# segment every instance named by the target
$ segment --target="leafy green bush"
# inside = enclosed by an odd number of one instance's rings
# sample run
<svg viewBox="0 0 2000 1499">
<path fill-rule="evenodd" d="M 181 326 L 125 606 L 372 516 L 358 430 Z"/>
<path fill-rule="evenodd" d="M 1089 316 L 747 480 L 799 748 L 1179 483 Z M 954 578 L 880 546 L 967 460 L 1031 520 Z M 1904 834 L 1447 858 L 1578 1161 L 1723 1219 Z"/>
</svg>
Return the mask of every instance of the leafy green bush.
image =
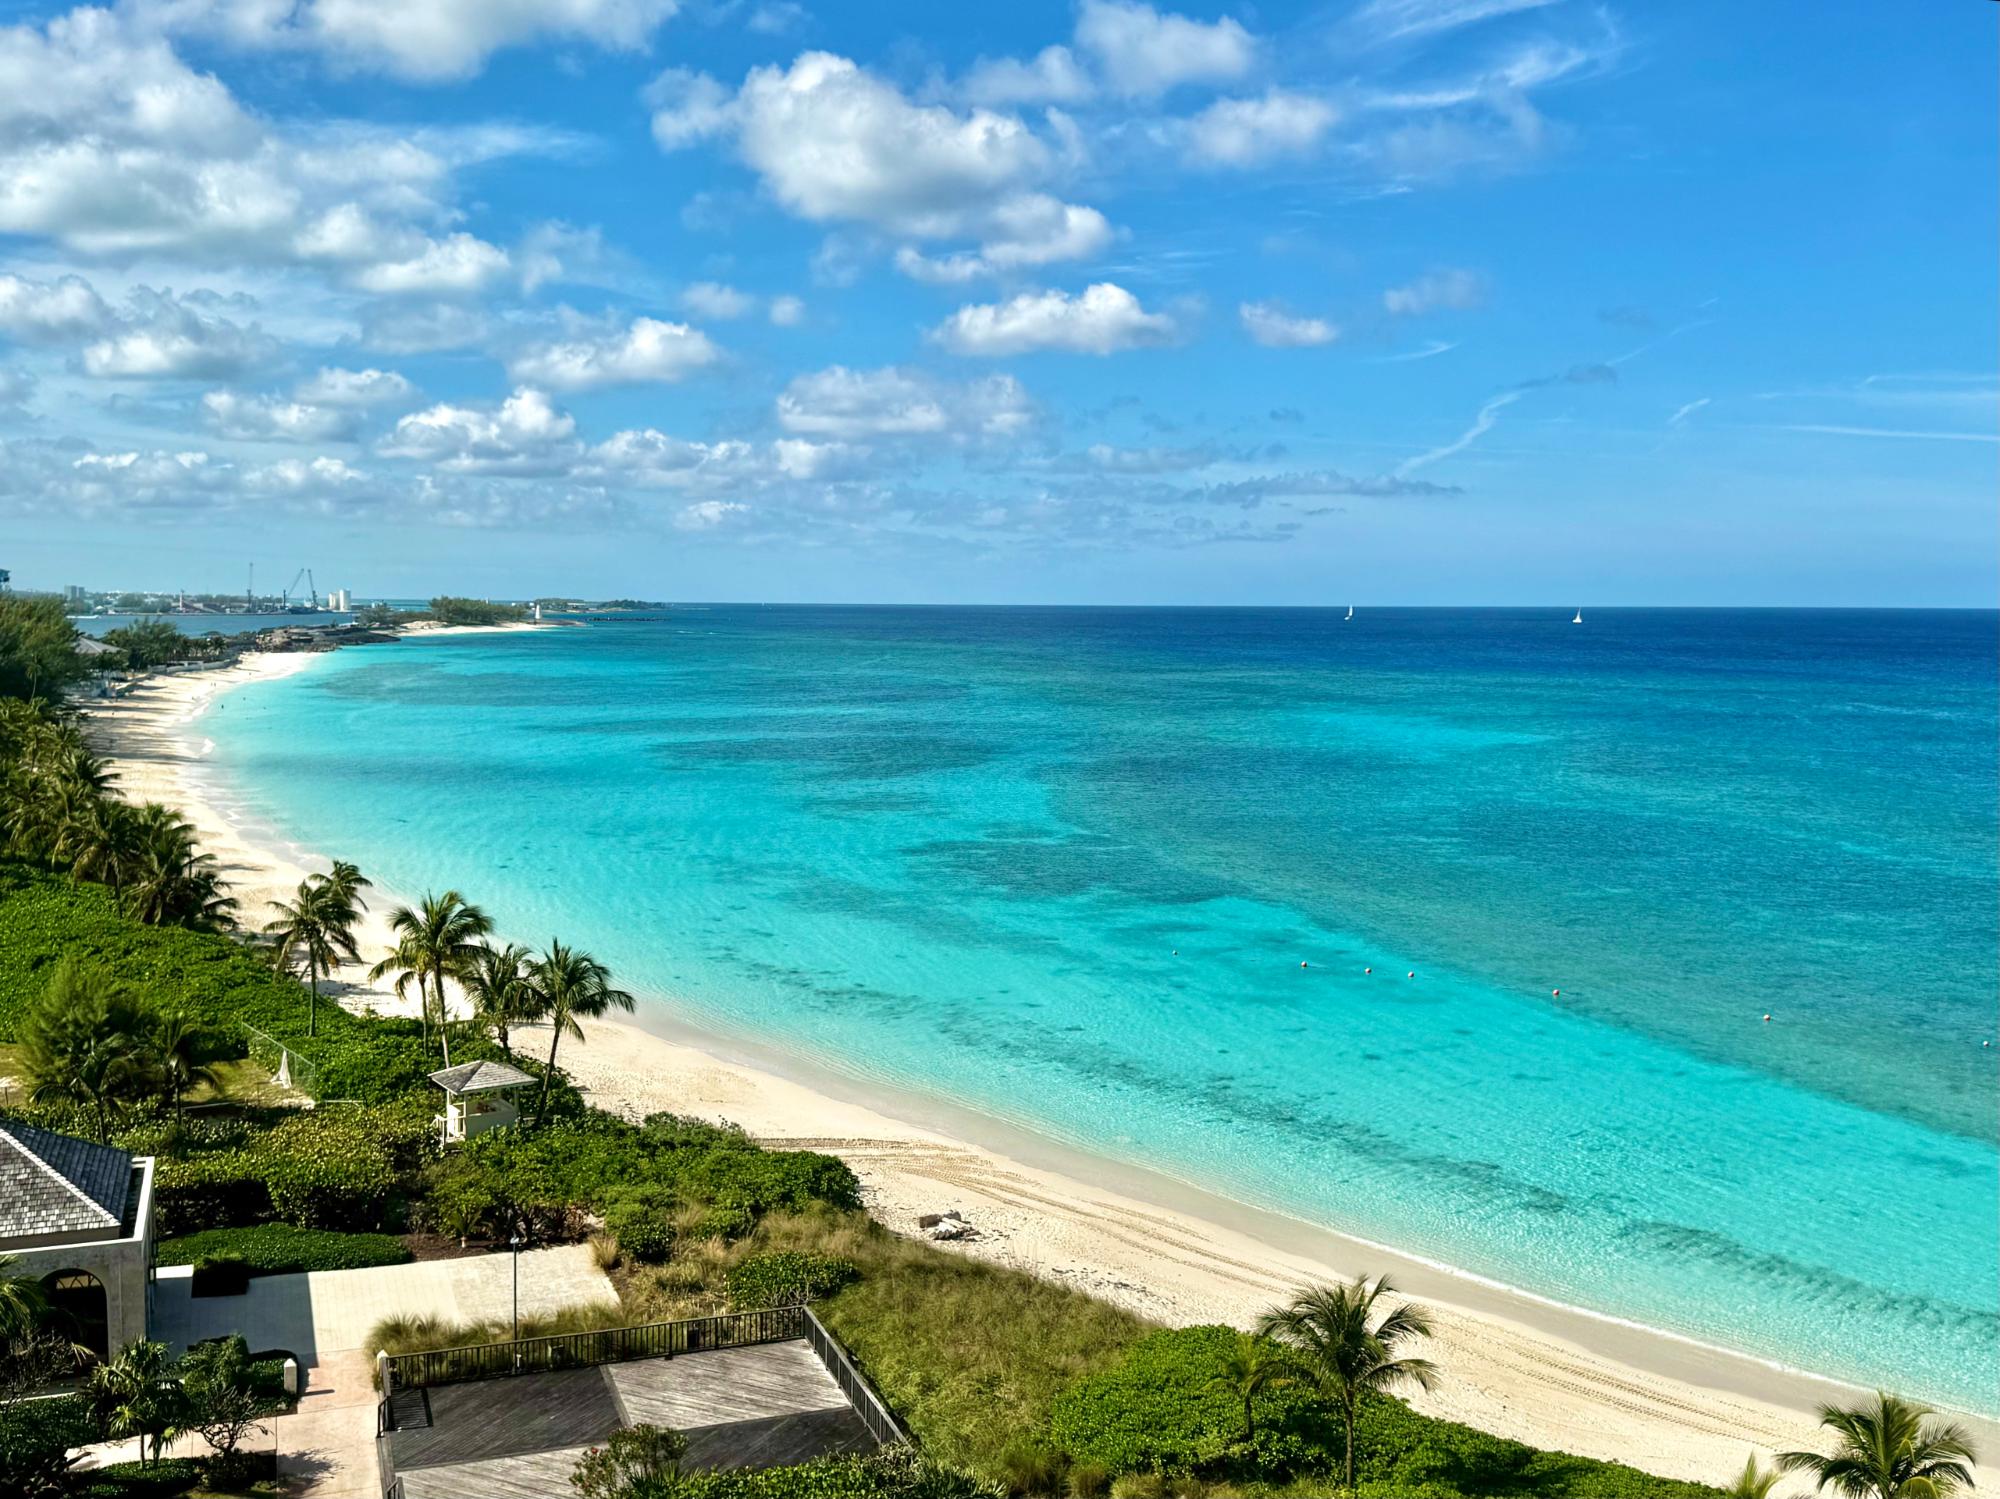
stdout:
<svg viewBox="0 0 2000 1499">
<path fill-rule="evenodd" d="M 271 1194 L 255 1152 L 240 1148 L 163 1157 L 156 1162 L 155 1191 L 156 1220 L 162 1234 L 175 1235 L 260 1222 L 272 1215 Z"/>
<path fill-rule="evenodd" d="M 147 1464 L 128 1462 L 110 1464 L 81 1476 L 84 1481 L 71 1492 L 81 1499 L 175 1499 L 200 1485 L 203 1478 L 203 1463 L 193 1458 L 166 1458 Z"/>
<path fill-rule="evenodd" d="M 1002 1499 L 1004 1489 L 987 1484 L 905 1447 L 862 1457 L 830 1457 L 795 1466 L 756 1470 L 736 1469 L 684 1474 L 673 1480 L 635 1485 L 629 1492 L 631 1499 Z"/>
<path fill-rule="evenodd" d="M 731 1309 L 744 1311 L 805 1304 L 835 1293 L 858 1278 L 859 1271 L 852 1261 L 832 1256 L 795 1252 L 777 1252 L 750 1256 L 733 1267 L 726 1278 Z"/>
<path fill-rule="evenodd" d="M 252 1271 L 242 1255 L 224 1251 L 204 1255 L 193 1262 L 191 1295 L 195 1297 L 213 1297 L 239 1295 L 247 1291 Z"/>
<path fill-rule="evenodd" d="M 672 1255 L 675 1237 L 670 1204 L 657 1201 L 650 1195 L 627 1195 L 611 1202 L 605 1213 L 605 1224 L 621 1253 L 644 1263 L 662 1263 Z"/>
<path fill-rule="evenodd" d="M 365 1230 L 380 1227 L 398 1176 L 368 1119 L 343 1112 L 314 1111 L 284 1122 L 266 1136 L 255 1152 L 263 1167 L 275 1216 L 302 1227 Z"/>
<path fill-rule="evenodd" d="M 1266 1387 L 1252 1399 L 1253 1433 L 1246 1442 L 1244 1401 L 1220 1376 L 1242 1335 L 1221 1325 L 1156 1332 L 1135 1343 L 1117 1366 L 1078 1382 L 1054 1402 L 1050 1418 L 1051 1439 L 1074 1459 L 1100 1464 L 1115 1474 L 1146 1470 L 1179 1473 L 1207 1471 L 1274 1481 L 1324 1469 L 1341 1436 L 1316 1408 L 1307 1389 L 1296 1386 Z"/>
<path fill-rule="evenodd" d="M 0 1493 L 41 1496 L 64 1493 L 64 1475 L 69 1466 L 69 1451 L 99 1438 L 88 1403 L 78 1395 L 46 1400 L 24 1401 L 0 1405 Z"/>
<path fill-rule="evenodd" d="M 194 1264 L 224 1254 L 239 1258 L 250 1274 L 259 1275 L 376 1267 L 409 1262 L 413 1255 L 400 1239 L 384 1234 L 335 1232 L 275 1223 L 252 1227 L 209 1230 L 159 1242 L 156 1261 L 163 1265 Z"/>
</svg>

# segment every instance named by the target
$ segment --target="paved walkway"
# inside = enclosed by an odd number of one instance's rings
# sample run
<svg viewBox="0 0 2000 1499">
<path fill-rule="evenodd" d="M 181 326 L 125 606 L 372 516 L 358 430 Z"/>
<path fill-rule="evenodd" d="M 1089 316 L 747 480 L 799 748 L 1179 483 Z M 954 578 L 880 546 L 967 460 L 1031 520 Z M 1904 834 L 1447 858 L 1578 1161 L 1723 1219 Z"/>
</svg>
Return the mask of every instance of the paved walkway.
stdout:
<svg viewBox="0 0 2000 1499">
<path fill-rule="evenodd" d="M 309 1370 L 331 1354 L 361 1349 L 374 1325 L 387 1317 L 427 1315 L 450 1321 L 508 1319 L 513 1308 L 513 1258 L 505 1253 L 386 1267 L 252 1278 L 244 1295 L 193 1299 L 189 1277 L 162 1272 L 155 1289 L 151 1333 L 178 1351 L 206 1338 L 241 1332 L 253 1351 L 285 1350 Z M 524 1252 L 519 1257 L 520 1314 L 543 1315 L 594 1303 L 616 1304 L 616 1293 L 585 1245 L 571 1245 Z"/>
</svg>

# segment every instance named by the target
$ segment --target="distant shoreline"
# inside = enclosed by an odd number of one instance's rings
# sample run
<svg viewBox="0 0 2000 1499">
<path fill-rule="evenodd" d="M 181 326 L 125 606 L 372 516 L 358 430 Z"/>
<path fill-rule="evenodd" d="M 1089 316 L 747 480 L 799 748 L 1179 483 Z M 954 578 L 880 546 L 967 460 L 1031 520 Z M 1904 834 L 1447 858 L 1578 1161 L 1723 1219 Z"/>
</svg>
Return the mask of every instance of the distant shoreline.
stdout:
<svg viewBox="0 0 2000 1499">
<path fill-rule="evenodd" d="M 1247 1321 L 1292 1285 L 1333 1273 L 1388 1270 L 1400 1286 L 1444 1312 L 1433 1357 L 1447 1373 L 1442 1389 L 1414 1402 L 1422 1409 L 1541 1446 L 1628 1462 L 1652 1472 L 1719 1482 L 1740 1468 L 1746 1452 L 1810 1444 L 1816 1404 L 1852 1393 L 1843 1385 L 1533 1297 L 1281 1215 L 1244 1207 L 1135 1167 L 1096 1159 L 991 1120 L 881 1091 L 748 1045 L 731 1046 L 674 1023 L 665 995 L 649 1016 L 652 1026 L 592 1022 L 587 1045 L 567 1048 L 562 1061 L 600 1106 L 631 1114 L 663 1109 L 735 1121 L 763 1140 L 826 1149 L 847 1159 L 861 1178 L 870 1209 L 897 1230 L 914 1231 L 917 1214 L 962 1207 L 984 1235 L 965 1250 L 1061 1280 L 1164 1321 Z M 280 836 L 249 824 L 211 774 L 197 721 L 234 687 L 303 671 L 317 653 L 250 653 L 228 668 L 144 681 L 118 702 L 93 707 L 90 732 L 119 770 L 126 795 L 178 804 L 222 863 L 250 927 L 261 923 L 264 906 L 325 860 L 286 849 Z M 394 999 L 352 970 L 339 975 L 342 1003 L 393 1010 Z M 361 940 L 366 953 L 384 947 L 391 893 L 378 891 Z M 526 624 L 428 628 L 416 638 L 537 628 Z M 2000 1424 L 1973 1417 L 1984 1452 L 2000 1453 Z"/>
</svg>

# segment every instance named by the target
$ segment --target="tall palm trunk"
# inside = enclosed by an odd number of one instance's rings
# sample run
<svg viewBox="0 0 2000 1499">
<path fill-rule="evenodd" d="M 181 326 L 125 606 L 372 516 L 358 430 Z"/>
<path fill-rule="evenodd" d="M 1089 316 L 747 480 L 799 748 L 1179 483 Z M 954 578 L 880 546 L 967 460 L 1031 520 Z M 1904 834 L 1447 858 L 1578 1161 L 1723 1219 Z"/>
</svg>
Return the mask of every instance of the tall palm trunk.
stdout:
<svg viewBox="0 0 2000 1499">
<path fill-rule="evenodd" d="M 317 959 L 308 953 L 308 966 L 310 986 L 308 1037 L 316 1036 L 316 1010 L 319 991 L 318 987 L 320 974 Z"/>
<path fill-rule="evenodd" d="M 1351 1397 L 1342 1401 L 1345 1436 L 1344 1469 L 1346 1490 L 1352 1494 L 1355 1489 L 1355 1458 L 1354 1451 L 1356 1418 L 1355 1403 Z"/>
<path fill-rule="evenodd" d="M 435 974 L 435 984 L 437 999 L 437 1023 L 445 1068 L 451 1067 L 449 1045 L 449 1027 L 444 984 L 444 974 L 441 967 Z"/>
<path fill-rule="evenodd" d="M 550 1014 L 552 1033 L 546 1071 L 543 1079 L 537 1106 L 536 1121 L 537 1125 L 544 1121 L 555 1065 L 558 1045 L 561 1037 L 563 1024 L 567 1018 L 566 1013 L 557 1009 Z"/>
</svg>

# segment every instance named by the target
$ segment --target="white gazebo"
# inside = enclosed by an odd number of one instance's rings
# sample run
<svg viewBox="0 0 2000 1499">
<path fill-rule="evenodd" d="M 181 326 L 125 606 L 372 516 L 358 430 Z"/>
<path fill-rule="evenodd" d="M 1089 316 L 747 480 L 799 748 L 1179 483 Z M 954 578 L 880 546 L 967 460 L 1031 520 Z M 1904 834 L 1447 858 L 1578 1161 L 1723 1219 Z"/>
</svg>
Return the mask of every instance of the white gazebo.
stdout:
<svg viewBox="0 0 2000 1499">
<path fill-rule="evenodd" d="M 438 1118 L 443 1143 L 459 1142 L 517 1122 L 520 1110 L 512 1094 L 514 1089 L 537 1084 L 532 1076 L 505 1062 L 482 1060 L 455 1066 L 430 1074 L 430 1078 L 445 1094 L 444 1112 Z"/>
</svg>

